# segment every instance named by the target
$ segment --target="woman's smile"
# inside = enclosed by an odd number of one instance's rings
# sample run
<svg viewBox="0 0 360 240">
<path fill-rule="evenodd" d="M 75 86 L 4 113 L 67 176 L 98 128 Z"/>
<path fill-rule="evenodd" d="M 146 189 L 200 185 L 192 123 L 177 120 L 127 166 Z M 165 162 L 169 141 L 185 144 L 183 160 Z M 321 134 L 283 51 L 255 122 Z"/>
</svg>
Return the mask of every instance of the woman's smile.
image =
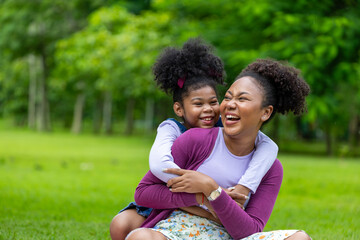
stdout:
<svg viewBox="0 0 360 240">
<path fill-rule="evenodd" d="M 238 116 L 232 113 L 226 113 L 225 116 L 225 124 L 227 125 L 231 125 L 235 124 L 240 121 L 241 118 Z"/>
</svg>

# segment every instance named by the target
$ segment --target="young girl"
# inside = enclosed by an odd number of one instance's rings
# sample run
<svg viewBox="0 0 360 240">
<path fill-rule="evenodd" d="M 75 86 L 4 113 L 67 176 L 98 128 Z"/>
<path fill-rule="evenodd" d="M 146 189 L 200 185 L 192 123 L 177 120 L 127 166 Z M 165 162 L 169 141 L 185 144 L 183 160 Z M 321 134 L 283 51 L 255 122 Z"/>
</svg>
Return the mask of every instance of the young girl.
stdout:
<svg viewBox="0 0 360 240">
<path fill-rule="evenodd" d="M 173 48 L 167 48 L 159 58 L 153 68 L 155 80 L 161 89 L 167 93 L 173 95 L 173 108 L 176 115 L 183 120 L 181 123 L 173 119 L 169 119 L 162 122 L 158 128 L 156 138 L 150 152 L 149 163 L 151 172 L 159 179 L 166 182 L 177 175 L 164 173 L 163 170 L 170 168 L 179 168 L 174 162 L 171 152 L 172 145 L 176 138 L 177 138 L 188 129 L 193 128 L 211 128 L 220 124 L 219 117 L 219 105 L 216 92 L 216 84 L 222 84 L 225 76 L 223 65 L 221 60 L 211 52 L 211 48 L 203 43 L 198 39 L 190 39 L 180 50 Z M 274 162 L 276 158 L 278 149 L 276 144 L 265 135 L 259 131 L 256 140 L 256 149 L 245 173 L 235 187 L 234 191 L 247 195 L 255 192 L 262 178 Z M 130 231 L 139 227 L 150 213 L 151 209 L 139 206 L 132 202 L 128 207 L 124 209 L 117 215 L 113 218 L 110 228 L 110 232 L 112 239 L 124 239 Z M 194 214 L 210 218 L 213 217 L 208 212 L 197 207 L 182 209 Z M 242 207 L 246 206 L 245 202 L 242 198 L 239 203 Z"/>
</svg>

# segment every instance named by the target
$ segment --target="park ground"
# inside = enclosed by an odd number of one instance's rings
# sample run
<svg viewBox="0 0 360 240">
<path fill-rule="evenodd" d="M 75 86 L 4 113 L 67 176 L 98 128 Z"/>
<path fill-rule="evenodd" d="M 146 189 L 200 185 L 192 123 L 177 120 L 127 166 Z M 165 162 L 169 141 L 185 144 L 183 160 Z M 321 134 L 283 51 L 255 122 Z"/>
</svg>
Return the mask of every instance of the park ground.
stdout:
<svg viewBox="0 0 360 240">
<path fill-rule="evenodd" d="M 133 198 L 134 191 L 137 184 L 148 169 L 147 157 L 154 137 L 135 136 L 131 137 L 117 136 L 109 137 L 88 135 L 84 134 L 79 136 L 59 132 L 43 134 L 26 130 L 1 128 L 0 138 L 0 239 L 110 239 L 108 228 L 112 217 Z M 282 187 L 272 215 L 265 230 L 284 229 L 304 229 L 315 239 L 360 239 L 360 183 L 360 159 L 329 157 L 309 154 L 305 155 L 285 154 L 280 151 L 279 158 L 284 166 L 284 178 Z"/>
</svg>

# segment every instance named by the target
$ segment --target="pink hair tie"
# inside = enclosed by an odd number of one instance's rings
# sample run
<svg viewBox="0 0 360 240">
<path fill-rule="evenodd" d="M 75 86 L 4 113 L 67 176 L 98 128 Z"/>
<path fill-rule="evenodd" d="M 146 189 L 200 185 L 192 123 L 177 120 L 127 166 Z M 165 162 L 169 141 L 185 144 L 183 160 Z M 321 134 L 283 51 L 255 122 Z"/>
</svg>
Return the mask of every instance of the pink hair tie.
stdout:
<svg viewBox="0 0 360 240">
<path fill-rule="evenodd" d="M 179 78 L 177 82 L 177 84 L 181 89 L 183 87 L 185 80 L 185 78 Z"/>
</svg>

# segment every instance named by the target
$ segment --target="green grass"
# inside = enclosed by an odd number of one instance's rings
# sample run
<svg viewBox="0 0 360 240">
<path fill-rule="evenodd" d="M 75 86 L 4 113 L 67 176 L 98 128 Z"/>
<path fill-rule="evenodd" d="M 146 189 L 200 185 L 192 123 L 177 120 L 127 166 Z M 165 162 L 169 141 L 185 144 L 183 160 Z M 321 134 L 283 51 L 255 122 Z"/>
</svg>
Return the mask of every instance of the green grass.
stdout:
<svg viewBox="0 0 360 240">
<path fill-rule="evenodd" d="M 89 135 L 74 136 L 64 133 L 41 134 L 22 130 L 10 130 L 2 129 L 0 135 L 0 239 L 110 239 L 108 228 L 112 217 L 133 198 L 135 187 L 148 168 L 147 158 L 153 139 L 149 137 L 97 137 Z M 304 229 L 315 239 L 360 239 L 360 211 L 360 159 L 343 159 L 289 155 L 279 155 L 284 167 L 284 179 L 282 188 L 272 215 L 265 230 L 278 229 Z"/>
</svg>

